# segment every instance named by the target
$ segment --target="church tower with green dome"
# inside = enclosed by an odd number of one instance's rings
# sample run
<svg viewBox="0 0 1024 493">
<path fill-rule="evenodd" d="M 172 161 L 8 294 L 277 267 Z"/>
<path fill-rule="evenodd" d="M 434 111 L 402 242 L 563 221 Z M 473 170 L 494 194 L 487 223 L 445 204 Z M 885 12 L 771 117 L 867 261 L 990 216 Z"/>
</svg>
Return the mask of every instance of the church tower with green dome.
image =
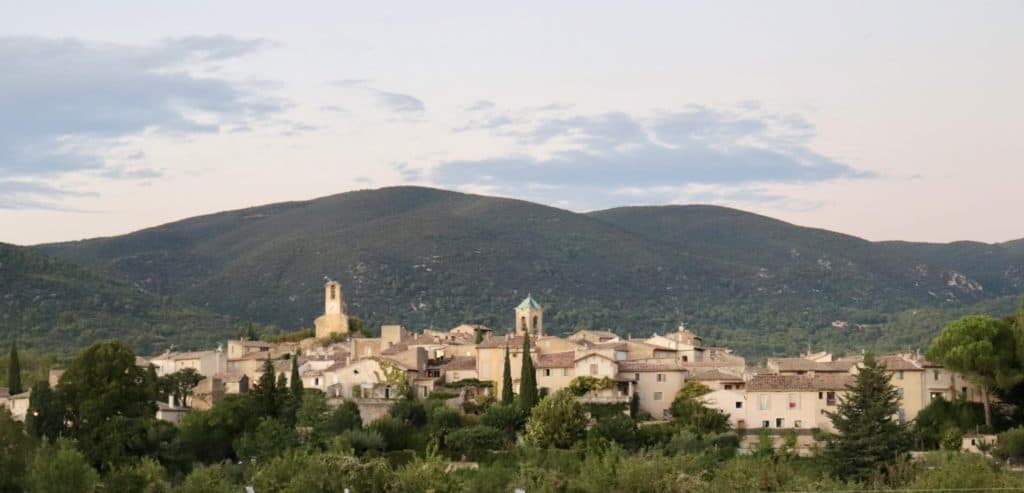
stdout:
<svg viewBox="0 0 1024 493">
<path fill-rule="evenodd" d="M 528 295 L 515 309 L 515 335 L 520 336 L 525 335 L 528 331 L 531 336 L 540 336 L 544 335 L 543 328 L 543 308 L 537 301 L 532 298 L 532 295 Z"/>
</svg>

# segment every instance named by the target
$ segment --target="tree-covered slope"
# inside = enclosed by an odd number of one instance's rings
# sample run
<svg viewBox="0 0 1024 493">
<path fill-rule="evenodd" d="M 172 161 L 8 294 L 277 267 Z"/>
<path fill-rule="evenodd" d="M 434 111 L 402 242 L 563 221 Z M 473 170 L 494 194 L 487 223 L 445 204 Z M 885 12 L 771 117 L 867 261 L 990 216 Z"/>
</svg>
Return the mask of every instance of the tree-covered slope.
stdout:
<svg viewBox="0 0 1024 493">
<path fill-rule="evenodd" d="M 150 293 L 128 283 L 77 265 L 44 255 L 32 249 L 0 243 L 0 343 L 6 348 L 11 338 L 16 337 L 21 347 L 39 351 L 65 353 L 98 340 L 113 338 L 122 339 L 141 352 L 159 351 L 173 344 L 183 348 L 214 345 L 237 332 L 237 325 L 231 318 L 179 302 L 169 296 Z"/>
<path fill-rule="evenodd" d="M 414 187 L 400 187 L 347 193 L 304 202 L 283 203 L 193 218 L 122 236 L 42 246 L 42 250 L 122 276 L 148 290 L 172 295 L 216 311 L 291 328 L 310 325 L 322 309 L 321 288 L 325 275 L 342 281 L 351 312 L 373 326 L 394 321 L 416 327 L 450 325 L 467 320 L 502 328 L 510 326 L 512 308 L 529 290 L 547 306 L 546 324 L 558 331 L 593 325 L 642 336 L 671 329 L 683 321 L 715 340 L 755 354 L 773 351 L 780 333 L 810 333 L 839 320 L 881 324 L 892 313 L 918 306 L 963 307 L 1010 291 L 1010 287 L 983 287 L 970 270 L 961 272 L 912 252 L 822 230 L 803 228 L 741 211 L 709 206 L 630 208 L 580 214 L 527 202 Z"/>
</svg>

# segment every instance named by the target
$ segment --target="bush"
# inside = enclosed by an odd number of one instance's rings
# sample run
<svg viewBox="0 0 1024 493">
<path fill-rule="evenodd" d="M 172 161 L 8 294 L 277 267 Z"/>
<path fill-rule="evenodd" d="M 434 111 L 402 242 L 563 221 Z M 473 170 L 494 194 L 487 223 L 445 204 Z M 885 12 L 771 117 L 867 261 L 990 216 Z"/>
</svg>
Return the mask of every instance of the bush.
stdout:
<svg viewBox="0 0 1024 493">
<path fill-rule="evenodd" d="M 407 425 L 415 427 L 420 427 L 427 423 L 427 414 L 423 405 L 416 401 L 408 399 L 403 399 L 397 401 L 389 410 L 388 414 Z"/>
<path fill-rule="evenodd" d="M 37 451 L 28 471 L 28 481 L 31 486 L 30 491 L 41 493 L 89 493 L 95 491 L 99 482 L 99 475 L 88 462 L 83 454 L 74 448 L 73 444 L 61 438 L 56 444 L 50 445 L 44 444 Z"/>
<path fill-rule="evenodd" d="M 170 491 L 170 484 L 165 481 L 164 476 L 165 471 L 157 461 L 145 457 L 140 463 L 127 466 L 123 466 L 113 470 L 103 479 L 103 490 L 110 492 L 141 493 L 161 493 Z"/>
<path fill-rule="evenodd" d="M 385 450 L 392 451 L 409 448 L 410 442 L 410 435 L 412 430 L 401 421 L 394 417 L 390 416 L 384 416 L 370 424 L 369 429 L 377 432 L 383 437 L 385 444 Z"/>
<path fill-rule="evenodd" d="M 435 390 L 431 392 L 427 398 L 429 400 L 446 400 L 454 398 L 459 397 L 459 394 L 440 391 Z"/>
<path fill-rule="evenodd" d="M 620 413 L 599 420 L 589 431 L 590 436 L 596 438 L 603 439 L 617 443 L 627 450 L 635 450 L 638 444 L 637 429 L 637 425 L 631 418 Z"/>
<path fill-rule="evenodd" d="M 454 460 L 464 457 L 474 460 L 478 459 L 487 451 L 503 448 L 506 442 L 504 434 L 499 430 L 490 426 L 480 425 L 460 429 L 453 431 L 446 436 L 446 447 L 449 454 Z"/>
<path fill-rule="evenodd" d="M 462 416 L 459 412 L 444 406 L 439 406 L 431 411 L 429 417 L 428 422 L 430 429 L 436 432 L 443 433 L 458 428 L 462 426 Z"/>
<path fill-rule="evenodd" d="M 299 440 L 295 429 L 285 425 L 276 419 L 263 418 L 255 430 L 245 433 L 235 441 L 234 445 L 236 453 L 240 460 L 262 461 L 276 456 L 297 445 Z"/>
<path fill-rule="evenodd" d="M 586 434 L 586 420 L 582 407 L 573 394 L 563 389 L 541 400 L 533 409 L 526 426 L 526 432 L 529 439 L 532 443 L 540 447 L 546 447 L 569 448 Z"/>
<path fill-rule="evenodd" d="M 355 454 L 361 456 L 369 452 L 380 452 L 386 449 L 386 440 L 379 432 L 372 430 L 366 430 L 357 429 L 347 431 L 338 438 L 348 447 L 352 449 Z"/>
<path fill-rule="evenodd" d="M 581 376 L 573 379 L 570 383 L 567 388 L 569 392 L 576 396 L 582 396 L 592 391 L 603 390 L 614 388 L 615 383 L 612 379 L 605 377 L 600 378 L 589 376 Z"/>
<path fill-rule="evenodd" d="M 655 447 L 667 444 L 671 440 L 678 430 L 673 424 L 666 423 L 647 424 L 638 427 L 638 437 L 639 445 L 643 447 Z"/>
<path fill-rule="evenodd" d="M 219 465 L 200 467 L 193 470 L 185 479 L 178 491 L 180 493 L 234 493 L 238 490 L 231 483 L 225 473 L 223 466 Z"/>
<path fill-rule="evenodd" d="M 963 441 L 963 432 L 958 428 L 951 427 L 946 429 L 942 436 L 940 445 L 943 450 L 952 451 L 960 451 Z"/>
<path fill-rule="evenodd" d="M 1004 432 L 998 435 L 998 439 L 996 444 L 991 451 L 994 456 L 1003 460 L 1019 460 L 1024 457 L 1024 427 L 1019 427 Z"/>
<path fill-rule="evenodd" d="M 514 439 L 516 435 L 524 426 L 527 418 L 525 413 L 518 406 L 514 405 L 497 405 L 489 407 L 480 417 L 480 423 L 487 426 L 500 430 L 506 437 L 510 441 Z"/>
<path fill-rule="evenodd" d="M 362 425 L 361 415 L 358 407 L 356 403 L 351 401 L 345 401 L 330 413 L 327 417 L 323 425 L 323 430 L 330 435 L 336 435 L 348 430 L 359 429 Z"/>
</svg>

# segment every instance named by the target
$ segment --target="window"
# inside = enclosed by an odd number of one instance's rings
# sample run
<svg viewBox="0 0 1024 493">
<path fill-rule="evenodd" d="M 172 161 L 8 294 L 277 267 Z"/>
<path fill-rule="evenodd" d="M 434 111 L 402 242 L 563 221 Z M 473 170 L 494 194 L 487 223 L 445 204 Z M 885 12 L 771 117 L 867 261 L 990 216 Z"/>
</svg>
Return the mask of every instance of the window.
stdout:
<svg viewBox="0 0 1024 493">
<path fill-rule="evenodd" d="M 788 404 L 787 408 L 791 410 L 799 409 L 800 403 L 799 394 L 795 393 L 789 393 L 787 398 Z"/>
<path fill-rule="evenodd" d="M 428 386 L 421 386 L 422 395 L 423 397 L 427 397 L 429 393 L 429 389 Z"/>
<path fill-rule="evenodd" d="M 666 375 L 662 373 L 658 373 L 657 375 L 656 373 L 656 381 L 659 382 L 663 382 L 666 380 L 665 376 Z"/>
<path fill-rule="evenodd" d="M 762 428 L 770 428 L 770 421 L 768 420 L 763 420 L 762 423 Z"/>
<path fill-rule="evenodd" d="M 767 410 L 771 407 L 770 400 L 770 394 L 758 394 L 758 406 L 759 410 Z"/>
<path fill-rule="evenodd" d="M 733 389 L 733 385 L 731 384 L 725 384 L 724 387 L 725 390 L 731 390 Z"/>
<path fill-rule="evenodd" d="M 590 374 L 593 375 L 597 375 L 598 373 L 598 365 L 596 364 L 590 364 Z"/>
<path fill-rule="evenodd" d="M 534 316 L 532 321 L 532 325 L 531 327 L 536 333 L 536 330 L 539 325 L 539 318 L 538 316 Z"/>
<path fill-rule="evenodd" d="M 819 390 L 818 397 L 819 400 L 824 398 L 823 392 L 820 392 Z"/>
<path fill-rule="evenodd" d="M 931 392 L 930 395 L 930 399 L 934 400 L 935 399 L 942 398 L 942 393 L 940 392 Z"/>
<path fill-rule="evenodd" d="M 570 376 L 570 369 L 566 368 L 563 368 L 562 372 L 563 376 Z"/>
<path fill-rule="evenodd" d="M 826 392 L 826 405 L 828 406 L 832 406 L 836 405 L 836 393 L 833 391 L 830 391 Z"/>
<path fill-rule="evenodd" d="M 735 408 L 738 409 L 742 409 L 743 407 L 743 402 L 741 401 L 736 401 L 735 404 Z"/>
<path fill-rule="evenodd" d="M 653 400 L 658 401 L 662 400 L 662 392 L 654 392 L 653 395 Z"/>
<path fill-rule="evenodd" d="M 784 427 L 784 418 L 776 418 L 776 428 L 780 428 Z"/>
<path fill-rule="evenodd" d="M 961 392 L 961 398 L 966 400 L 968 397 L 968 391 L 967 387 L 962 387 Z"/>
<path fill-rule="evenodd" d="M 682 355 L 682 361 L 684 362 L 688 362 L 688 356 L 684 355 L 683 357 Z"/>
<path fill-rule="evenodd" d="M 635 381 L 639 381 L 640 379 L 640 373 L 634 373 L 634 379 Z"/>
<path fill-rule="evenodd" d="M 938 370 L 934 370 L 933 373 L 933 379 L 934 381 L 938 381 L 939 379 L 939 372 Z"/>
<path fill-rule="evenodd" d="M 745 420 L 740 419 L 740 420 L 737 421 L 737 425 L 736 425 L 738 429 L 744 429 L 745 427 Z"/>
<path fill-rule="evenodd" d="M 549 369 L 544 369 L 543 372 L 543 376 L 548 377 L 552 376 L 551 375 L 551 370 Z"/>
<path fill-rule="evenodd" d="M 899 380 L 903 380 L 904 378 L 904 372 L 905 371 L 902 370 L 898 371 L 898 378 Z"/>
<path fill-rule="evenodd" d="M 314 379 L 314 386 L 319 386 L 319 379 L 320 378 L 316 377 Z"/>
</svg>

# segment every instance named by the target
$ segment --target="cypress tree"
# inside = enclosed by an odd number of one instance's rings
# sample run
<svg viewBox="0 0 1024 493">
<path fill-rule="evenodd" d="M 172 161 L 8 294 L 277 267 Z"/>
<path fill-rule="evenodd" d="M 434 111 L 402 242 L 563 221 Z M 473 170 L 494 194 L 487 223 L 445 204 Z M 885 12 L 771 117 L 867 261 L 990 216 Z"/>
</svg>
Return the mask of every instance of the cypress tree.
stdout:
<svg viewBox="0 0 1024 493">
<path fill-rule="evenodd" d="M 855 378 L 855 383 L 847 388 L 847 395 L 841 398 L 836 412 L 826 412 L 837 432 L 837 436 L 827 442 L 825 453 L 836 476 L 848 480 L 865 481 L 882 472 L 885 465 L 892 463 L 899 457 L 907 453 L 910 440 L 905 426 L 894 419 L 899 409 L 900 398 L 898 391 L 891 383 L 885 368 L 869 352 L 864 359 L 863 366 Z"/>
<path fill-rule="evenodd" d="M 538 392 L 536 378 L 536 373 L 530 353 L 530 338 L 528 330 L 524 335 L 523 350 L 523 358 L 520 388 L 520 400 L 523 410 L 528 412 L 535 406 L 538 400 Z"/>
<path fill-rule="evenodd" d="M 279 400 L 276 386 L 274 365 L 268 354 L 268 357 L 263 364 L 262 370 L 262 374 L 253 389 L 252 393 L 260 416 L 267 417 L 276 417 L 278 410 Z"/>
<path fill-rule="evenodd" d="M 296 355 L 292 357 L 291 380 L 290 388 L 292 393 L 295 398 L 301 400 L 304 391 L 301 377 L 299 373 L 298 356 Z"/>
<path fill-rule="evenodd" d="M 20 364 L 16 346 L 16 342 L 12 342 L 9 357 L 8 379 L 9 395 L 21 394 L 24 391 L 22 387 Z"/>
<path fill-rule="evenodd" d="M 504 362 L 503 380 L 501 400 L 502 404 L 505 405 L 512 404 L 514 400 L 513 389 L 513 384 L 512 380 L 509 350 L 508 346 L 506 344 Z"/>
</svg>

